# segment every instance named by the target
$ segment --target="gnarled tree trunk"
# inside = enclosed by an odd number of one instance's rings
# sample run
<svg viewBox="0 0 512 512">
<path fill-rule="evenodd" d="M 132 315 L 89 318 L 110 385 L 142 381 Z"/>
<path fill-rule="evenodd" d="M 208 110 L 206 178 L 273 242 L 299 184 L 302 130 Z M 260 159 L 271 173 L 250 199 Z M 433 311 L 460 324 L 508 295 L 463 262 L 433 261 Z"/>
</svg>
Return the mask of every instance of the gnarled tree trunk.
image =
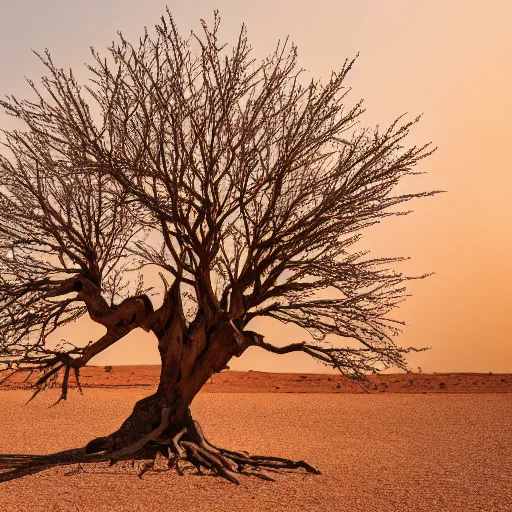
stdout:
<svg viewBox="0 0 512 512">
<path fill-rule="evenodd" d="M 135 406 L 131 414 L 117 431 L 109 436 L 92 441 L 88 446 L 88 452 L 103 450 L 114 452 L 128 447 L 153 431 L 161 424 L 162 410 L 168 409 L 167 425 L 161 438 L 172 438 L 184 428 L 190 425 L 190 405 L 199 391 L 212 375 L 220 371 L 235 354 L 239 353 L 240 348 L 233 335 L 233 327 L 228 323 L 221 324 L 208 332 L 204 321 L 200 317 L 187 329 L 182 318 L 173 317 L 165 331 L 159 337 L 159 350 L 161 357 L 161 372 L 159 386 L 154 394 L 139 401 Z"/>
<path fill-rule="evenodd" d="M 158 452 L 169 457 L 169 465 L 174 466 L 181 475 L 183 461 L 191 462 L 199 471 L 206 469 L 237 484 L 235 474 L 242 473 L 265 479 L 272 479 L 267 475 L 253 470 L 259 468 L 286 469 L 302 468 L 309 472 L 318 473 L 316 469 L 302 461 L 297 462 L 275 457 L 251 456 L 245 452 L 238 452 L 218 448 L 206 439 L 199 424 L 193 420 L 189 408 L 194 398 L 213 373 L 220 372 L 234 355 L 239 355 L 249 344 L 230 321 L 221 321 L 214 327 L 209 327 L 204 316 L 198 316 L 192 325 L 187 329 L 182 315 L 174 315 L 168 322 L 166 330 L 159 337 L 159 347 L 162 363 L 160 383 L 156 393 L 138 402 L 133 411 L 118 430 L 109 436 L 92 441 L 85 450 L 89 453 L 103 451 L 114 461 L 136 455 L 141 450 Z"/>
<path fill-rule="evenodd" d="M 256 467 L 290 469 L 302 468 L 314 473 L 319 471 L 304 462 L 294 462 L 286 459 L 259 456 L 253 457 L 244 452 L 236 452 L 218 448 L 206 439 L 199 424 L 192 419 L 190 408 L 193 399 L 212 375 L 222 370 L 233 356 L 238 356 L 251 344 L 250 333 L 241 333 L 227 315 L 203 306 L 193 322 L 187 326 L 183 312 L 177 283 L 169 292 L 167 312 L 154 320 L 152 329 L 158 337 L 161 360 L 161 373 L 159 386 L 154 394 L 139 401 L 130 415 L 115 433 L 91 441 L 86 448 L 86 454 L 103 453 L 114 462 L 138 455 L 142 452 L 168 456 L 169 464 L 181 473 L 183 461 L 191 462 L 198 470 L 207 469 L 237 484 L 234 474 L 243 473 L 270 480 L 267 475 L 249 470 Z"/>
</svg>

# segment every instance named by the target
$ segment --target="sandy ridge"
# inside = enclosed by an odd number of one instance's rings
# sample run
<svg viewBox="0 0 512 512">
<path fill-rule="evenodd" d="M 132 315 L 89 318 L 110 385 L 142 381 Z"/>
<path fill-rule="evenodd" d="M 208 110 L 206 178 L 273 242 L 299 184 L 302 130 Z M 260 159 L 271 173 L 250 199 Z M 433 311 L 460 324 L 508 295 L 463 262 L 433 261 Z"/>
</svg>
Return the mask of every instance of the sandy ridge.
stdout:
<svg viewBox="0 0 512 512">
<path fill-rule="evenodd" d="M 364 393 L 360 385 L 340 375 L 328 374 L 272 373 L 251 371 L 245 372 L 227 370 L 213 376 L 203 389 L 204 392 L 245 393 Z M 417 373 L 403 374 L 378 374 L 370 377 L 371 384 L 370 391 L 381 393 L 512 393 L 512 374 L 452 373 L 421 374 Z M 159 380 L 160 366 L 86 366 L 81 373 L 81 383 L 84 388 L 112 388 L 127 387 L 131 388 L 157 386 Z M 12 390 L 17 389 L 27 389 L 36 377 L 24 383 L 26 376 L 17 375 L 2 385 L 0 389 Z"/>
</svg>

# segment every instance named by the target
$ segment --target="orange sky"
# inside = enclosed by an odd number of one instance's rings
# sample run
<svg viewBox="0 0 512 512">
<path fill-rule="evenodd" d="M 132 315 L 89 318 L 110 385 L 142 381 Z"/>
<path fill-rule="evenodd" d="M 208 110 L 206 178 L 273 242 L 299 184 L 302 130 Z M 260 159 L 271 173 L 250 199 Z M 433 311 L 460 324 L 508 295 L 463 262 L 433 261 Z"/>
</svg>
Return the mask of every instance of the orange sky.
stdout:
<svg viewBox="0 0 512 512">
<path fill-rule="evenodd" d="M 360 58 L 350 78 L 352 102 L 363 96 L 367 110 L 364 119 L 366 124 L 387 123 L 395 116 L 408 111 L 412 117 L 424 111 L 424 118 L 412 135 L 411 141 L 433 141 L 440 149 L 420 166 L 429 175 L 418 178 L 413 186 L 419 189 L 447 189 L 449 193 L 413 204 L 414 215 L 389 220 L 366 234 L 365 243 L 377 256 L 412 256 L 403 269 L 414 274 L 435 271 L 436 275 L 410 286 L 414 296 L 395 314 L 409 324 L 399 341 L 402 345 L 431 346 L 433 350 L 410 357 L 411 367 L 421 366 L 424 371 L 477 371 L 512 372 L 512 315 L 509 311 L 512 276 L 511 252 L 512 248 L 512 171 L 510 163 L 512 104 L 512 37 L 508 34 L 512 11 L 511 1 L 373 0 L 318 0 L 311 2 L 264 0 L 249 3 L 231 0 L 167 2 L 183 34 L 199 27 L 198 18 L 209 19 L 214 8 L 220 9 L 226 40 L 233 40 L 242 22 L 246 22 L 256 57 L 262 57 L 273 49 L 277 40 L 289 34 L 299 47 L 300 65 L 316 76 L 326 77 L 347 58 L 360 52 Z M 164 1 L 90 0 L 83 2 L 26 0 L 25 2 L 0 2 L 0 94 L 29 94 L 22 76 L 37 80 L 43 69 L 29 50 L 49 48 L 58 65 L 74 68 L 80 77 L 90 44 L 100 49 L 106 47 L 120 28 L 128 38 L 140 36 L 143 25 L 153 25 L 165 9 Z M 155 339 L 139 331 L 93 359 L 94 364 L 142 364 L 159 362 Z M 302 355 L 274 356 L 252 348 L 242 358 L 232 361 L 231 368 L 276 371 L 322 371 L 324 367 Z M 278 344 L 305 339 L 300 329 L 266 321 L 260 326 L 270 341 Z M 87 341 L 101 335 L 101 328 L 84 321 L 58 335 L 73 341 Z M 0 127 L 9 127 L 9 120 L 0 115 Z"/>
</svg>

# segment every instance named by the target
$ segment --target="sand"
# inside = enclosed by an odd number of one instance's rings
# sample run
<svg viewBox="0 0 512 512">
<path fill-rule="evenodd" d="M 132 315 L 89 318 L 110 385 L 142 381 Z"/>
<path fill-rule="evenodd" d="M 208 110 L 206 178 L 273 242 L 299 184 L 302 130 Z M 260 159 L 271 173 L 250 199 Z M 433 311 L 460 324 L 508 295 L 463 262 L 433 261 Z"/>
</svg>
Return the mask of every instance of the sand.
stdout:
<svg viewBox="0 0 512 512">
<path fill-rule="evenodd" d="M 432 512 L 512 511 L 512 394 L 358 394 L 200 393 L 193 405 L 193 412 L 212 441 L 227 448 L 240 448 L 256 453 L 305 459 L 322 470 L 322 475 L 279 475 L 275 483 L 242 477 L 240 487 L 210 476 L 179 476 L 173 472 L 146 474 L 141 481 L 132 471 L 103 464 L 86 466 L 86 473 L 73 474 L 76 466 L 54 469 L 0 485 L 0 510 L 5 511 L 222 511 L 311 511 Z M 126 389 L 87 389 L 83 397 L 72 389 L 68 402 L 53 408 L 47 408 L 58 396 L 55 390 L 49 391 L 27 406 L 23 406 L 29 395 L 29 391 L 0 391 L 1 418 L 0 453 L 47 453 L 82 445 L 95 436 L 108 433 L 117 427 L 130 411 L 135 401 L 152 392 L 152 387 Z"/>
</svg>

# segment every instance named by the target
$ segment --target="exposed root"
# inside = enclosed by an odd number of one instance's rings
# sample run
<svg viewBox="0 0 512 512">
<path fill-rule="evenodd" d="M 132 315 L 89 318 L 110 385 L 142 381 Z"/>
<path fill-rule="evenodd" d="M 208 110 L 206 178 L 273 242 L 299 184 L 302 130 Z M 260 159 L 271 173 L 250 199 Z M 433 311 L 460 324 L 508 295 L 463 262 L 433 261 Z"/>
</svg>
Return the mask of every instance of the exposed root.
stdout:
<svg viewBox="0 0 512 512">
<path fill-rule="evenodd" d="M 212 474 L 223 478 L 235 484 L 239 484 L 238 475 L 251 476 L 269 481 L 275 481 L 265 471 L 277 472 L 301 469 L 313 474 L 320 474 L 320 471 L 304 461 L 295 461 L 279 457 L 263 456 L 251 456 L 247 452 L 228 450 L 217 447 L 207 440 L 199 424 L 188 417 L 187 426 L 170 438 L 167 431 L 169 424 L 169 407 L 161 410 L 161 421 L 159 426 L 135 443 L 113 452 L 87 453 L 86 448 L 61 452 L 51 455 L 0 455 L 0 482 L 10 480 L 38 472 L 51 467 L 78 463 L 78 470 L 66 473 L 70 475 L 84 472 L 82 464 L 89 462 L 103 462 L 110 461 L 111 465 L 123 460 L 132 460 L 132 468 L 136 459 L 144 461 L 138 472 L 140 478 L 149 471 L 167 471 L 174 469 L 181 476 L 190 469 L 195 469 L 198 474 Z"/>
<path fill-rule="evenodd" d="M 304 461 L 295 461 L 285 458 L 266 456 L 251 456 L 247 452 L 228 450 L 216 447 L 205 436 L 198 422 L 189 419 L 188 426 L 179 431 L 172 439 L 170 444 L 167 448 L 168 455 L 167 460 L 168 469 L 175 469 L 182 476 L 187 468 L 194 467 L 199 474 L 203 474 L 203 471 L 219 476 L 235 484 L 239 483 L 237 476 L 242 475 L 252 476 L 269 481 L 275 480 L 263 472 L 267 470 L 276 472 L 302 469 L 309 473 L 320 474 L 319 470 Z M 140 473 L 144 473 L 154 466 L 149 465 Z M 160 449 L 157 454 L 162 457 Z"/>
</svg>

